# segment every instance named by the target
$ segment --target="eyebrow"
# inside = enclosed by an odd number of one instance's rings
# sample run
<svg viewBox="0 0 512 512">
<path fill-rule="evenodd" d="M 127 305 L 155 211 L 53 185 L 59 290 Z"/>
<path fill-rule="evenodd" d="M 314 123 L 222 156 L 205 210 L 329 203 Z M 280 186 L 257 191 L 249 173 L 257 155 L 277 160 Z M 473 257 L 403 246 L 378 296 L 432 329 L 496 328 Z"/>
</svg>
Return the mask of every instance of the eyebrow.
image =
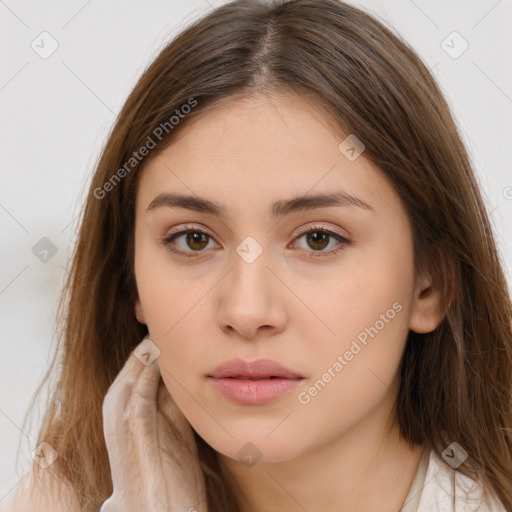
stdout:
<svg viewBox="0 0 512 512">
<path fill-rule="evenodd" d="M 348 193 L 339 191 L 340 192 L 321 193 L 310 195 L 299 196 L 286 200 L 279 200 L 272 204 L 271 211 L 271 217 L 278 218 L 296 212 L 319 208 L 334 206 L 356 207 L 375 212 L 371 206 L 361 199 Z M 221 217 L 226 217 L 226 208 L 223 206 L 214 202 L 196 195 L 185 195 L 170 193 L 162 193 L 153 199 L 147 208 L 146 213 L 161 207 L 178 208 L 182 208 L 204 213 L 212 214 Z"/>
</svg>

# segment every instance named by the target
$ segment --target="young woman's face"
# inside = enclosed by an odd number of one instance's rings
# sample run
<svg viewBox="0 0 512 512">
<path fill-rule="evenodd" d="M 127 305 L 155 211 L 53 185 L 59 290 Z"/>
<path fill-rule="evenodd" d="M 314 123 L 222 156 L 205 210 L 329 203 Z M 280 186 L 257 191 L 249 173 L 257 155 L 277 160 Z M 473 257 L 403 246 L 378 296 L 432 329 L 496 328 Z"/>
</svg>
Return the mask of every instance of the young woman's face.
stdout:
<svg viewBox="0 0 512 512">
<path fill-rule="evenodd" d="M 160 351 L 158 362 L 166 387 L 196 432 L 218 452 L 235 459 L 250 458 L 264 462 L 289 460 L 328 443 L 359 425 L 386 423 L 398 389 L 398 369 L 409 329 L 424 321 L 414 270 L 412 236 L 409 219 L 397 193 L 350 139 L 339 147 L 346 137 L 325 121 L 311 103 L 293 95 L 269 97 L 262 96 L 227 102 L 207 112 L 187 125 L 176 141 L 145 167 L 136 193 L 135 268 L 139 299 L 136 304 L 137 317 L 148 325 L 150 336 Z M 236 358 L 250 363 L 262 359 L 274 361 L 292 372 L 286 375 L 264 363 L 254 375 L 236 366 L 222 378 L 212 377 L 220 365 Z M 328 194 L 337 195 L 338 203 L 317 196 Z"/>
</svg>

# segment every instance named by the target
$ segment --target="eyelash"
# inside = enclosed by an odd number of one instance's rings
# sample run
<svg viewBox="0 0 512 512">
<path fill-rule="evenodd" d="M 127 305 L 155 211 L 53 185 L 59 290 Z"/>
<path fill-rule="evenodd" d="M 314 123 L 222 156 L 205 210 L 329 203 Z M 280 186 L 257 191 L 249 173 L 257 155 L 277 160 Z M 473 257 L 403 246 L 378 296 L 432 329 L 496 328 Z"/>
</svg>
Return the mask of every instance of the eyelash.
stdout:
<svg viewBox="0 0 512 512">
<path fill-rule="evenodd" d="M 332 256 L 345 249 L 352 242 L 336 233 L 327 229 L 322 226 L 313 226 L 300 231 L 296 238 L 297 239 L 309 233 L 318 232 L 326 234 L 331 237 L 340 242 L 335 248 L 328 251 L 306 251 L 314 254 L 312 258 Z M 186 225 L 184 229 L 164 237 L 161 243 L 172 253 L 187 258 L 202 257 L 197 253 L 206 252 L 204 251 L 183 251 L 170 246 L 171 242 L 180 237 L 189 233 L 198 233 L 206 235 L 208 238 L 213 239 L 213 237 L 204 231 L 193 226 Z"/>
</svg>

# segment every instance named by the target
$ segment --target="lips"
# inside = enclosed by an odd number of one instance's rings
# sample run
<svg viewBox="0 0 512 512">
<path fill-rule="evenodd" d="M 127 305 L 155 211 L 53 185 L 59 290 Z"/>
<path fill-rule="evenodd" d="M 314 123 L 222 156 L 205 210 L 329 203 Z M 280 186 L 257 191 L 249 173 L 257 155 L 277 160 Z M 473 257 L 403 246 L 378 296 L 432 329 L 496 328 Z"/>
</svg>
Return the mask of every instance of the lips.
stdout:
<svg viewBox="0 0 512 512">
<path fill-rule="evenodd" d="M 286 368 L 275 361 L 265 359 L 249 362 L 239 359 L 234 359 L 223 364 L 216 368 L 208 377 L 222 394 L 231 402 L 240 405 L 264 405 L 274 400 L 293 389 L 304 377 L 299 373 Z"/>
<path fill-rule="evenodd" d="M 300 379 L 305 378 L 300 374 L 288 369 L 273 360 L 266 359 L 262 359 L 250 362 L 239 359 L 234 359 L 224 363 L 215 369 L 209 376 L 215 378 L 235 378 L 243 380 L 255 380 L 275 378 L 294 379 Z"/>
</svg>

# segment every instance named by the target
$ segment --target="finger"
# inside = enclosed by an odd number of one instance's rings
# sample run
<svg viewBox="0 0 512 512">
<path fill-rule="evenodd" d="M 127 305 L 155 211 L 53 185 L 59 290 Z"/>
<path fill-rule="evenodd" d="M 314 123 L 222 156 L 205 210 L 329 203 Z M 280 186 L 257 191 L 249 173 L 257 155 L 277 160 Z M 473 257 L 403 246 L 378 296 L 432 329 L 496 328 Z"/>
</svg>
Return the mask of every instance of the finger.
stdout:
<svg viewBox="0 0 512 512">
<path fill-rule="evenodd" d="M 110 404 L 109 410 L 118 413 L 125 408 L 128 400 L 132 394 L 134 389 L 139 393 L 151 399 L 155 399 L 157 385 L 160 380 L 160 371 L 156 362 L 146 363 L 144 358 L 138 355 L 144 353 L 143 347 L 153 343 L 151 341 L 147 335 L 138 346 L 131 353 L 123 367 L 107 391 L 105 398 L 105 403 Z"/>
<path fill-rule="evenodd" d="M 103 403 L 103 412 L 104 426 L 110 427 L 114 426 L 117 419 L 121 417 L 122 413 L 125 409 L 138 374 L 142 371 L 142 365 L 133 352 L 132 352 L 125 363 L 123 367 L 107 391 Z"/>
<path fill-rule="evenodd" d="M 122 369 L 110 387 L 105 397 L 103 405 L 103 428 L 113 477 L 123 472 L 123 467 L 127 462 L 128 450 L 133 444 L 130 420 L 139 413 L 137 404 L 142 399 L 147 410 L 146 415 L 156 414 L 156 399 L 158 384 L 160 377 L 159 369 L 156 363 L 145 365 L 137 356 L 137 349 L 149 341 L 145 338 L 130 355 Z"/>
<path fill-rule="evenodd" d="M 160 371 L 157 360 L 159 353 L 158 348 L 154 345 L 149 336 L 146 336 L 133 352 L 139 362 L 139 372 L 134 374 L 133 390 L 139 395 L 146 398 L 152 402 L 156 402 L 158 386 L 161 379 Z"/>
</svg>

